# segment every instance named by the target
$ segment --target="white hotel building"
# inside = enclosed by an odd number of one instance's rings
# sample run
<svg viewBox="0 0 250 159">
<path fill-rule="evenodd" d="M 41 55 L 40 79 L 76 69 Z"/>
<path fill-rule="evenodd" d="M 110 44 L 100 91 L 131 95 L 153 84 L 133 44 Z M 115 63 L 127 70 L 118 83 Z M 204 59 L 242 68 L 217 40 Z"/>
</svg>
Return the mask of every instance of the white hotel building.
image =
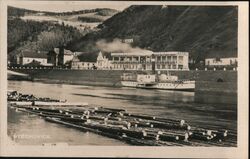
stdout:
<svg viewBox="0 0 250 159">
<path fill-rule="evenodd" d="M 112 59 L 113 69 L 116 70 L 189 70 L 188 63 L 189 52 L 158 52 L 144 51 L 146 52 L 116 53 L 111 53 Z"/>
</svg>

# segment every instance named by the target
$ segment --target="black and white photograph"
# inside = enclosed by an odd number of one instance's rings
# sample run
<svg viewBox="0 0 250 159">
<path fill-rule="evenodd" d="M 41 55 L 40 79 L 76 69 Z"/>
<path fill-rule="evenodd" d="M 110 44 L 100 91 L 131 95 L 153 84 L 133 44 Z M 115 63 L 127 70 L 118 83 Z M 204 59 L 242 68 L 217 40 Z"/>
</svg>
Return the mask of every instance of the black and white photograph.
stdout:
<svg viewBox="0 0 250 159">
<path fill-rule="evenodd" d="M 247 124 L 248 114 L 247 92 L 248 86 L 248 45 L 245 38 L 248 34 L 247 25 L 241 13 L 248 13 L 248 3 L 227 2 L 199 2 L 171 2 L 158 1 L 154 2 L 142 1 L 31 1 L 1 1 L 1 111 L 1 134 L 2 144 L 11 147 L 28 148 L 24 151 L 36 155 L 46 156 L 45 152 L 40 152 L 35 148 L 48 149 L 58 148 L 54 155 L 64 156 L 68 149 L 83 146 L 98 150 L 98 148 L 110 149 L 103 154 L 92 154 L 99 156 L 127 157 L 144 155 L 159 157 L 185 156 L 179 153 L 185 150 L 188 157 L 192 153 L 197 157 L 245 158 L 246 152 L 245 147 L 248 128 Z M 88 149 L 82 148 L 81 153 L 75 153 L 82 157 Z M 11 149 L 2 154 L 15 154 Z M 28 147 L 36 149 L 33 153 Z M 171 151 L 165 152 L 169 147 Z M 235 154 L 230 157 L 230 152 Z M 165 155 L 171 152 L 170 156 Z M 123 154 L 118 154 L 123 150 Z"/>
</svg>

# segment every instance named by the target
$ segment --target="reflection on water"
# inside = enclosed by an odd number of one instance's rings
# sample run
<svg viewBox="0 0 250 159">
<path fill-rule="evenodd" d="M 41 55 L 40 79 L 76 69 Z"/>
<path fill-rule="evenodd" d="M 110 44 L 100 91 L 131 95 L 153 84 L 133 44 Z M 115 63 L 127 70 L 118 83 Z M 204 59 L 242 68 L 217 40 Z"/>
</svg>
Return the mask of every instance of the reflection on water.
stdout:
<svg viewBox="0 0 250 159">
<path fill-rule="evenodd" d="M 222 127 L 231 130 L 231 129 L 236 130 L 237 124 L 237 106 L 228 104 L 202 104 L 194 102 L 194 92 L 184 92 L 160 90 L 150 90 L 130 88 L 121 88 L 107 87 L 89 86 L 58 84 L 50 84 L 22 81 L 9 81 L 8 89 L 16 90 L 22 93 L 33 94 L 40 97 L 47 97 L 64 100 L 65 99 L 70 102 L 86 102 L 90 104 L 113 108 L 122 108 L 132 113 L 139 113 L 171 118 L 176 118 L 183 119 L 193 125 L 204 126 Z M 19 140 L 17 142 L 24 144 L 40 144 L 44 142 L 66 142 L 73 145 L 83 144 L 92 145 L 123 145 L 124 143 L 119 141 L 107 138 L 91 133 L 82 132 L 78 130 L 67 128 L 64 126 L 46 122 L 38 117 L 34 116 L 28 116 L 24 113 L 19 112 L 17 113 L 12 110 L 9 110 L 8 119 L 8 134 L 22 133 L 25 134 L 36 134 L 47 135 L 47 139 L 36 139 L 36 142 L 31 142 L 28 140 L 23 141 Z"/>
<path fill-rule="evenodd" d="M 37 116 L 22 112 L 17 112 L 13 109 L 8 109 L 8 135 L 16 142 L 20 144 L 27 145 L 40 145 L 44 143 L 66 143 L 69 145 L 126 145 L 126 144 L 117 140 L 105 137 L 100 136 L 93 133 L 85 132 L 78 130 L 65 127 L 65 126 L 53 123 L 47 122 L 39 117 Z"/>
</svg>

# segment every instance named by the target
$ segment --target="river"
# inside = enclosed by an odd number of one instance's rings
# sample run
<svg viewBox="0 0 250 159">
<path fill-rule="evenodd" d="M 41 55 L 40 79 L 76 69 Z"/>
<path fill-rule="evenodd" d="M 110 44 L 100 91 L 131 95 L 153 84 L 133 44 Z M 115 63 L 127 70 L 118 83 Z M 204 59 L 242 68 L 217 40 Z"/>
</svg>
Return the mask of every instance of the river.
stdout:
<svg viewBox="0 0 250 159">
<path fill-rule="evenodd" d="M 183 119 L 192 125 L 211 128 L 221 128 L 233 131 L 237 131 L 237 105 L 233 104 L 217 104 L 199 103 L 195 102 L 195 93 L 193 92 L 170 91 L 164 90 L 147 90 L 143 89 L 110 87 L 90 86 L 77 85 L 59 84 L 53 84 L 25 81 L 8 81 L 8 89 L 17 91 L 24 94 L 33 94 L 39 97 L 48 97 L 56 99 L 66 100 L 70 102 L 86 102 L 92 105 L 99 105 L 104 107 L 117 108 L 122 108 L 127 110 L 127 112 L 145 114 L 170 118 Z M 88 132 L 84 132 L 63 126 L 48 122 L 36 116 L 21 112 L 17 112 L 12 109 L 8 109 L 8 134 L 16 143 L 24 145 L 40 145 L 44 143 L 66 143 L 70 145 L 127 145 L 126 143 L 98 135 Z M 218 100 L 218 96 L 213 96 L 214 100 Z"/>
</svg>

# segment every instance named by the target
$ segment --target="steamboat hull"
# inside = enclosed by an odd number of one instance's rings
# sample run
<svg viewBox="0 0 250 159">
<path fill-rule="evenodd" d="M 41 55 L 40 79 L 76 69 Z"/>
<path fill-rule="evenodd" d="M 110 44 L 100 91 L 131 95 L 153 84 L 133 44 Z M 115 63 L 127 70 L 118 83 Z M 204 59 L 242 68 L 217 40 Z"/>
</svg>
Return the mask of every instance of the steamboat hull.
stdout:
<svg viewBox="0 0 250 159">
<path fill-rule="evenodd" d="M 187 91 L 194 91 L 195 89 L 195 81 L 187 81 L 182 83 L 174 82 L 166 82 L 151 84 L 144 84 L 134 81 L 121 81 L 122 86 L 127 87 L 139 88 L 146 89 L 155 89 L 166 90 L 170 90 Z"/>
</svg>

